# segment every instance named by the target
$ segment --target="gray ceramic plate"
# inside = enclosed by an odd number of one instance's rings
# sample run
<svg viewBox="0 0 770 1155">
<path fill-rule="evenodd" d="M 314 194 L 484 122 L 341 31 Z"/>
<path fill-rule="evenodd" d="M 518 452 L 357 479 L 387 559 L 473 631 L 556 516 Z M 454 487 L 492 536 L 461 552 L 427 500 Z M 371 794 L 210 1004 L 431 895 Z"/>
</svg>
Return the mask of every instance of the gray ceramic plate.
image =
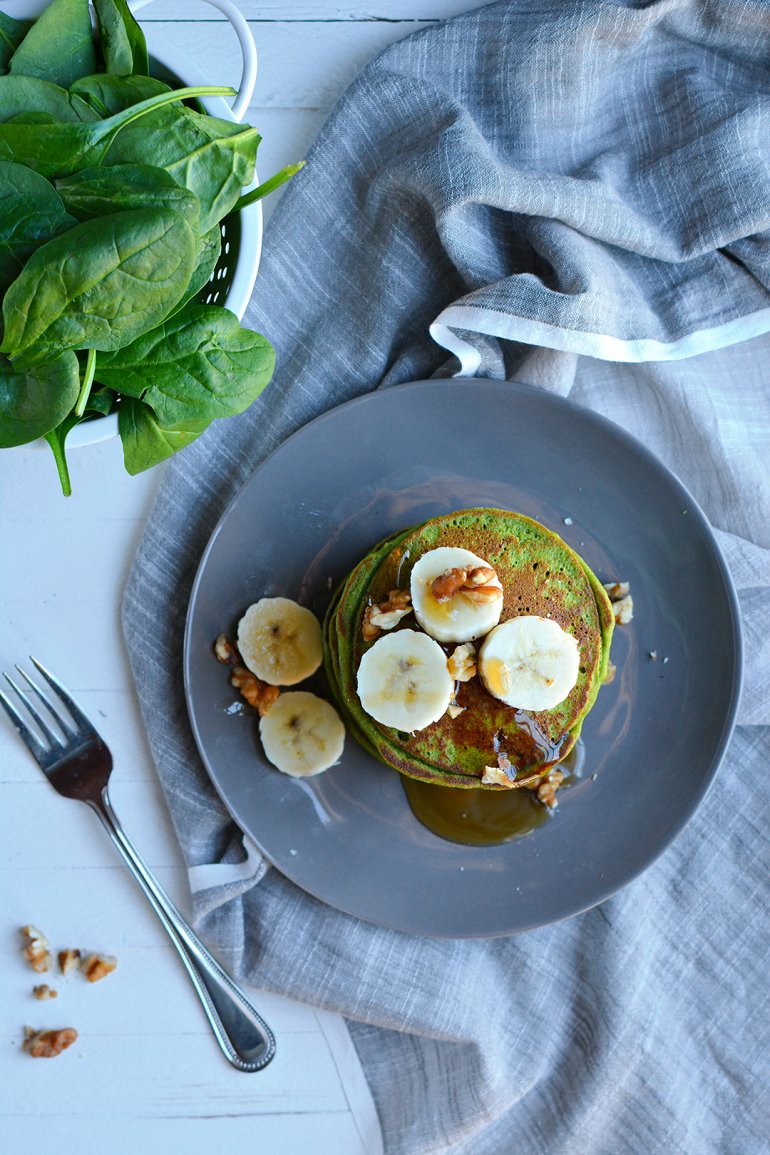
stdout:
<svg viewBox="0 0 770 1155">
<path fill-rule="evenodd" d="M 644 870 L 677 835 L 706 794 L 732 729 L 740 683 L 740 635 L 733 587 L 704 517 L 677 479 L 628 434 L 593 413 L 540 390 L 490 380 L 413 382 L 366 395 L 325 414 L 289 438 L 256 472 L 226 510 L 203 556 L 191 598 L 185 640 L 185 689 L 194 733 L 212 781 L 238 824 L 287 878 L 325 902 L 371 922 L 404 931 L 455 937 L 508 935 L 563 919 L 597 904 Z M 562 796 L 557 815 L 519 841 L 489 848 L 466 847 L 434 836 L 411 815 L 398 774 L 384 768 L 349 739 L 340 765 L 304 782 L 288 778 L 265 764 L 253 715 L 238 711 L 225 669 L 212 657 L 212 641 L 221 631 L 232 631 L 245 608 L 262 595 L 285 595 L 307 603 L 320 617 L 338 580 L 383 536 L 437 514 L 474 506 L 498 506 L 526 513 L 558 531 L 604 579 L 630 579 L 635 606 L 634 623 L 616 631 L 612 657 L 619 671 L 584 724 L 585 775 Z"/>
</svg>

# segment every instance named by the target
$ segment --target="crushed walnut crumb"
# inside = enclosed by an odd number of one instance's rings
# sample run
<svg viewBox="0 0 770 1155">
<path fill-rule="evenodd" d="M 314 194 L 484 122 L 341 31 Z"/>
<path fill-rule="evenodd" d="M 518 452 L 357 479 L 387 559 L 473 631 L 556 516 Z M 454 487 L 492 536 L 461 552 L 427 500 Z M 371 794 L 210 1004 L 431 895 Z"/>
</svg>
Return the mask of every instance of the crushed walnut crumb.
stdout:
<svg viewBox="0 0 770 1155">
<path fill-rule="evenodd" d="M 52 999 L 58 997 L 58 992 L 47 984 L 38 984 L 33 987 L 33 994 L 35 998 L 42 1001 Z"/>
<path fill-rule="evenodd" d="M 56 1057 L 75 1042 L 79 1036 L 74 1028 L 68 1028 L 37 1030 L 26 1026 L 22 1049 L 35 1058 L 47 1058 Z"/>
</svg>

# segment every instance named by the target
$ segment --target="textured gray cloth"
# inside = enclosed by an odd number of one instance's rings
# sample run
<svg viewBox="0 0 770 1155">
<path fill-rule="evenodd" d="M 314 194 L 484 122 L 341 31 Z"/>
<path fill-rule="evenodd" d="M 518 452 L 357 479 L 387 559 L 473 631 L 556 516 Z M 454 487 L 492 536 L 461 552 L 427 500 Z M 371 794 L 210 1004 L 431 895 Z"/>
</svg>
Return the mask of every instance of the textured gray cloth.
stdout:
<svg viewBox="0 0 770 1155">
<path fill-rule="evenodd" d="M 768 134 L 770 10 L 766 4 L 672 0 L 636 4 L 524 0 L 493 5 L 420 32 L 386 50 L 365 69 L 341 100 L 271 221 L 248 323 L 269 335 L 279 354 L 275 380 L 250 412 L 212 428 L 169 466 L 127 587 L 126 637 L 152 748 L 190 874 L 196 923 L 240 976 L 346 1016 L 379 1110 L 387 1153 L 459 1152 L 475 1155 L 752 1155 L 769 1150 L 767 991 L 770 667 L 766 608 L 770 584 L 770 285 Z M 189 729 L 180 685 L 182 622 L 196 564 L 225 503 L 270 450 L 311 417 L 373 387 L 457 373 L 531 382 L 605 414 L 645 442 L 690 488 L 717 532 L 738 587 L 746 634 L 746 677 L 738 727 L 715 785 L 682 835 L 645 873 L 602 906 L 561 924 L 515 938 L 454 941 L 413 937 L 359 922 L 305 895 L 243 843 L 202 770 Z"/>
</svg>

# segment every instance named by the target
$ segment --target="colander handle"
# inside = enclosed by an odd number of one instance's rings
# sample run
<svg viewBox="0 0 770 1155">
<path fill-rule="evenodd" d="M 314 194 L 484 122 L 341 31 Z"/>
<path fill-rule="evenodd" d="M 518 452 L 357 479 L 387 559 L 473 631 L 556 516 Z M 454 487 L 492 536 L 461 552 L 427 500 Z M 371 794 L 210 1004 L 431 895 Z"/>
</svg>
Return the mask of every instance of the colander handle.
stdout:
<svg viewBox="0 0 770 1155">
<path fill-rule="evenodd" d="M 240 122 L 248 109 L 255 87 L 257 72 L 257 49 L 250 28 L 244 16 L 231 0 L 204 0 L 204 2 L 214 6 L 226 16 L 236 32 L 241 48 L 243 60 L 242 73 L 237 95 L 231 108 L 231 113 L 235 121 Z M 131 0 L 130 5 L 132 12 L 136 12 L 153 2 L 153 0 Z"/>
</svg>

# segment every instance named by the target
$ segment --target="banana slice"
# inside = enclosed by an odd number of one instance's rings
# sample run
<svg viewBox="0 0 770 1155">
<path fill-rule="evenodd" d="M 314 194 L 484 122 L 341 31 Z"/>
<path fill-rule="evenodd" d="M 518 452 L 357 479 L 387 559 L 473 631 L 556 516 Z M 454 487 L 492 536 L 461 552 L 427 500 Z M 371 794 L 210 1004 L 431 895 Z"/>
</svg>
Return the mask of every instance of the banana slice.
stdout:
<svg viewBox="0 0 770 1155">
<path fill-rule="evenodd" d="M 533 711 L 550 709 L 564 700 L 577 682 L 580 660 L 577 640 L 554 621 L 537 616 L 518 616 L 496 626 L 483 642 L 479 654 L 478 671 L 488 692 L 514 708 Z"/>
<path fill-rule="evenodd" d="M 344 747 L 345 731 L 344 725 L 337 712 L 328 702 L 309 692 L 303 691 L 290 691 L 281 694 L 277 700 L 259 721 L 259 731 L 265 755 L 272 765 L 284 773 L 294 777 L 305 777 L 317 774 L 327 769 L 339 760 Z"/>
<path fill-rule="evenodd" d="M 440 642 L 465 642 L 474 640 L 489 632 L 499 622 L 503 605 L 503 595 L 500 582 L 489 563 L 467 550 L 459 547 L 439 547 L 422 555 L 412 569 L 410 583 L 413 607 L 417 621 L 425 631 Z M 439 600 L 434 592 L 436 579 L 440 579 L 447 574 L 444 593 L 448 593 L 457 584 L 456 591 Z M 462 571 L 467 575 L 466 583 L 458 584 Z M 457 570 L 457 577 L 454 582 L 448 575 Z"/>
<path fill-rule="evenodd" d="M 425 634 L 405 629 L 381 636 L 362 657 L 358 671 L 357 688 L 362 707 L 370 716 L 383 725 L 408 732 L 421 730 L 443 716 L 453 696 L 454 684 L 447 668 L 447 658 L 438 643 Z"/>
<path fill-rule="evenodd" d="M 261 598 L 249 608 L 239 622 L 237 635 L 239 651 L 247 668 L 263 681 L 271 685 L 286 686 L 294 685 L 313 674 L 322 663 L 322 633 L 319 621 L 311 611 L 286 597 Z"/>
</svg>

